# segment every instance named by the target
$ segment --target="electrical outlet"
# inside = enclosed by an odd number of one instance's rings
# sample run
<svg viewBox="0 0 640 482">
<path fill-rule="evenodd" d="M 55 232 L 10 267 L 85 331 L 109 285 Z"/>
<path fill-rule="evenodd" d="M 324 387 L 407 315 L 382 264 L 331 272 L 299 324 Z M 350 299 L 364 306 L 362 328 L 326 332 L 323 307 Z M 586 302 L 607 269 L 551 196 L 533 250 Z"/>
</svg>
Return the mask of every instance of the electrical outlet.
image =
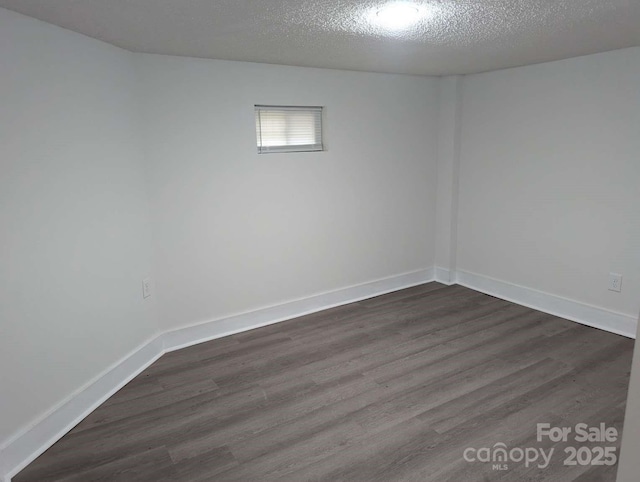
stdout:
<svg viewBox="0 0 640 482">
<path fill-rule="evenodd" d="M 147 298 L 152 295 L 151 294 L 151 279 L 149 278 L 145 278 L 142 283 L 143 293 L 143 298 Z"/>
<path fill-rule="evenodd" d="M 609 285 L 608 289 L 611 291 L 621 292 L 622 276 L 622 275 L 615 273 L 610 273 L 609 276 Z"/>
</svg>

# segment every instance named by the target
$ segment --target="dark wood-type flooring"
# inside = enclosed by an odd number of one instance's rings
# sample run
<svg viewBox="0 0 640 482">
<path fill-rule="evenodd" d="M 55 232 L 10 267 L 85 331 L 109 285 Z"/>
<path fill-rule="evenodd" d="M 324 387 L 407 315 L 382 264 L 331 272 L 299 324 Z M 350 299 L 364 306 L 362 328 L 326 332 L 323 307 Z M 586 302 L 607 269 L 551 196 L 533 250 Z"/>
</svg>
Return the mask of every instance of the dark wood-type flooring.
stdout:
<svg viewBox="0 0 640 482">
<path fill-rule="evenodd" d="M 69 481 L 369 481 L 615 481 L 616 466 L 563 466 L 565 443 L 536 442 L 536 423 L 570 427 L 582 422 L 595 426 L 602 422 L 621 431 L 631 361 L 633 341 L 459 287 L 431 283 L 168 353 L 111 398 L 17 476 L 15 482 L 60 480 Z M 492 470 L 492 464 L 464 462 L 463 451 L 468 447 L 492 447 L 501 441 L 508 447 L 556 448 L 550 467 L 544 470 L 521 463 L 508 463 L 508 470 Z M 620 446 L 615 444 L 576 444 L 580 446 Z"/>
</svg>

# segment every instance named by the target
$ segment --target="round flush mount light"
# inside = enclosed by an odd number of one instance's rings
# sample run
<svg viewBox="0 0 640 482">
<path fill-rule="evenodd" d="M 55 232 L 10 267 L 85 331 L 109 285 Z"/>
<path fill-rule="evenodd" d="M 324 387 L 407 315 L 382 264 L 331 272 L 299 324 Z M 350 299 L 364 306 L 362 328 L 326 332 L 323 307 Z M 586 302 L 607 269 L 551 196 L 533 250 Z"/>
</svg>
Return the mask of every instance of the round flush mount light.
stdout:
<svg viewBox="0 0 640 482">
<path fill-rule="evenodd" d="M 372 18 L 377 24 L 386 29 L 391 30 L 403 30 L 409 28 L 420 20 L 423 15 L 422 9 L 416 4 L 409 2 L 392 2 L 376 10 Z"/>
</svg>

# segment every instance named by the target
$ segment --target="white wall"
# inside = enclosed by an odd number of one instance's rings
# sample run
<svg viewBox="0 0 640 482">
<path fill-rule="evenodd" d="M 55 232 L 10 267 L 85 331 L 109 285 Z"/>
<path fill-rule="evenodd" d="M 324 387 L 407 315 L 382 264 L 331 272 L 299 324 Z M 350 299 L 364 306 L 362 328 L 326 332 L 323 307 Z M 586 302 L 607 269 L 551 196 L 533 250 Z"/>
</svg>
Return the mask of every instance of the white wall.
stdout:
<svg viewBox="0 0 640 482">
<path fill-rule="evenodd" d="M 132 55 L 116 48 L 0 8 L 0 211 L 0 445 L 150 337 L 156 330 L 152 299 L 142 302 L 140 281 L 151 272 L 150 241 L 148 210 L 136 121 L 135 79 Z"/>
<path fill-rule="evenodd" d="M 439 109 L 438 113 L 437 176 L 436 235 L 434 262 L 437 268 L 436 277 L 441 282 L 450 283 L 455 281 L 457 250 L 457 225 L 459 178 L 460 144 L 462 108 L 462 76 L 449 76 L 440 78 L 438 96 Z"/>
<path fill-rule="evenodd" d="M 145 106 L 147 159 L 151 184 L 161 325 L 165 329 L 213 320 L 221 317 L 406 272 L 433 266 L 436 191 L 437 79 L 156 56 L 140 56 L 140 90 Z M 327 152 L 257 155 L 253 104 L 324 105 Z"/>
<path fill-rule="evenodd" d="M 457 268 L 546 292 L 635 317 L 640 306 L 640 193 L 640 97 L 638 93 L 640 74 L 640 47 L 561 61 L 464 77 L 459 193 Z M 622 294 L 607 290 L 609 271 L 624 275 Z"/>
</svg>

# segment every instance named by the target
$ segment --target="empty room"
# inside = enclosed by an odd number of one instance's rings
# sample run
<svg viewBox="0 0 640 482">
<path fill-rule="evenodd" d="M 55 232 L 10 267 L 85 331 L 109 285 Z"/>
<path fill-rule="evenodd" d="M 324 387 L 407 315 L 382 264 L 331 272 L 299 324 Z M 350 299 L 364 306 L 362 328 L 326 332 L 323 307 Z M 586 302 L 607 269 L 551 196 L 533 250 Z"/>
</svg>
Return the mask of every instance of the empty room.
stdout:
<svg viewBox="0 0 640 482">
<path fill-rule="evenodd" d="M 640 2 L 633 0 L 361 0 L 0 0 L 0 481 L 241 481 L 484 482 L 489 481 L 638 482 L 640 478 L 640 354 L 634 357 L 640 298 Z"/>
</svg>

